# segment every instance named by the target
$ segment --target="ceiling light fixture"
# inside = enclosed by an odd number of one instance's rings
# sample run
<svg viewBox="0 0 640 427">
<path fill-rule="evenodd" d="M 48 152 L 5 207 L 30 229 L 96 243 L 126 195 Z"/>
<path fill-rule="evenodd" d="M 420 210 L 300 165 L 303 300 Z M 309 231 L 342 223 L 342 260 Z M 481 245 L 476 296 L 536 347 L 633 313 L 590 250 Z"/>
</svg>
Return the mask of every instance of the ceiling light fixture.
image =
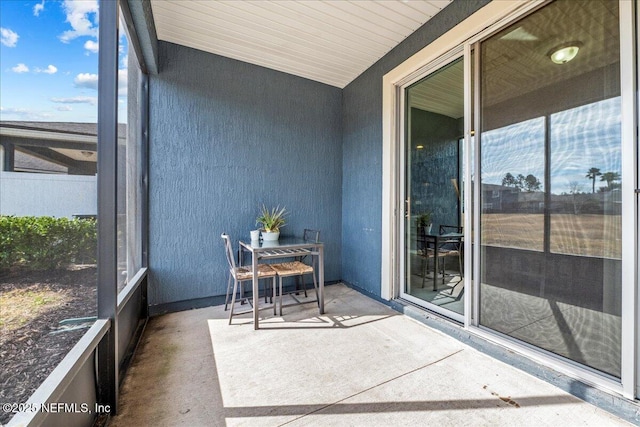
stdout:
<svg viewBox="0 0 640 427">
<path fill-rule="evenodd" d="M 418 145 L 417 144 L 416 149 L 422 149 L 425 147 L 422 145 Z"/>
<path fill-rule="evenodd" d="M 578 53 L 581 46 L 582 48 L 582 43 L 577 41 L 573 41 L 575 42 L 566 43 L 555 47 L 549 51 L 548 56 L 550 57 L 551 61 L 557 64 L 564 64 L 574 59 Z"/>
</svg>

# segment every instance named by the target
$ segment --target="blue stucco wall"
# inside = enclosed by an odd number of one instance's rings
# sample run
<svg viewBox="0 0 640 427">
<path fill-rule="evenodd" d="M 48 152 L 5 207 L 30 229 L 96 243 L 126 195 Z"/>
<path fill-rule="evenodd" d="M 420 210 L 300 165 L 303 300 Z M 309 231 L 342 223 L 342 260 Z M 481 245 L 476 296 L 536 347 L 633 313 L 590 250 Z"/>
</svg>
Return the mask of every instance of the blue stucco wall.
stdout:
<svg viewBox="0 0 640 427">
<path fill-rule="evenodd" d="M 150 127 L 149 262 L 151 267 L 149 290 L 150 305 L 155 305 L 224 295 L 227 281 L 226 265 L 220 233 L 227 231 L 236 242 L 240 238 L 248 238 L 261 204 L 285 206 L 291 212 L 282 234 L 301 234 L 304 227 L 320 229 L 325 248 L 325 281 L 341 280 L 342 169 L 342 93 L 340 89 L 287 74 L 161 41 L 159 47 L 160 73 L 150 78 Z"/>
<path fill-rule="evenodd" d="M 490 0 L 456 0 L 444 9 L 343 89 L 343 134 L 342 243 L 343 264 L 342 269 L 343 280 L 374 296 L 380 296 L 381 278 L 382 149 L 382 79 L 384 75 L 483 6 Z"/>
<path fill-rule="evenodd" d="M 434 232 L 438 232 L 440 225 L 447 225 L 458 226 L 460 222 L 460 212 L 459 201 L 451 180 L 456 179 L 461 182 L 459 171 L 459 144 L 458 140 L 462 134 L 460 128 L 461 120 L 415 108 L 411 108 L 411 133 L 412 139 L 410 144 L 411 154 L 409 166 L 411 170 L 410 198 L 412 203 L 411 209 L 412 215 L 416 216 L 425 212 L 430 212 Z M 423 149 L 414 149 L 417 144 L 423 145 Z"/>
</svg>

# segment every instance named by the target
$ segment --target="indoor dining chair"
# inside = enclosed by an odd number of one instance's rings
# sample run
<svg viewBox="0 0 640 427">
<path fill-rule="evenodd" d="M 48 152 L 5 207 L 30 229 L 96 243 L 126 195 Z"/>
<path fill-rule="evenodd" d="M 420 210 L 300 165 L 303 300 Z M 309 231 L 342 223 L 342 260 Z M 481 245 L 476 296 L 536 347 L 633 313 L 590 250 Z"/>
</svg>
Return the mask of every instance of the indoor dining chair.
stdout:
<svg viewBox="0 0 640 427">
<path fill-rule="evenodd" d="M 225 299 L 225 311 L 227 310 L 232 278 L 234 283 L 229 316 L 229 325 L 234 315 L 245 314 L 253 311 L 253 306 L 250 298 L 241 298 L 248 302 L 252 309 L 240 312 L 234 313 L 234 308 L 238 291 L 238 285 L 242 286 L 244 282 L 253 280 L 252 266 L 238 266 L 236 265 L 230 237 L 225 232 L 221 236 L 224 242 L 225 252 L 229 269 L 229 275 L 227 289 Z M 273 282 L 272 284 L 273 300 L 275 300 L 276 278 L 276 272 L 268 264 L 258 264 L 258 280 L 267 278 L 271 278 Z M 276 307 L 274 303 L 274 316 L 276 313 Z"/>
</svg>

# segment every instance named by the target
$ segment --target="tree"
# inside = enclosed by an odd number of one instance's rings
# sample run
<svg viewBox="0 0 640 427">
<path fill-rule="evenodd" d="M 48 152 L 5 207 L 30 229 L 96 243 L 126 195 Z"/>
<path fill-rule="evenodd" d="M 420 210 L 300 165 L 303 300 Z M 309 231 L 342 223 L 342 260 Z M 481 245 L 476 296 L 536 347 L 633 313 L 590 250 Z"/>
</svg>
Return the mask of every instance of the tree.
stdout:
<svg viewBox="0 0 640 427">
<path fill-rule="evenodd" d="M 584 193 L 582 193 L 582 185 L 577 181 L 569 181 L 569 187 L 571 196 L 571 200 L 573 205 L 573 210 L 575 215 L 579 214 L 584 203 L 586 199 L 579 196 Z"/>
<path fill-rule="evenodd" d="M 592 180 L 592 193 L 595 194 L 595 185 L 596 177 L 602 175 L 599 168 L 591 167 L 588 171 L 586 175 L 586 178 L 588 178 Z"/>
<path fill-rule="evenodd" d="M 528 192 L 532 192 L 540 190 L 542 184 L 534 175 L 530 174 L 525 177 L 522 173 L 515 176 L 509 172 L 505 174 L 502 180 L 502 185 L 507 187 L 511 187 L 515 188 L 519 192 L 525 190 Z"/>
<path fill-rule="evenodd" d="M 539 190 L 540 190 L 541 184 L 541 183 L 534 175 L 530 174 L 525 177 L 524 179 L 524 186 L 527 192 L 533 192 Z"/>
<path fill-rule="evenodd" d="M 614 189 L 614 181 L 619 181 L 621 178 L 620 174 L 616 172 L 606 172 L 600 176 L 600 181 L 603 181 L 607 183 L 607 190 L 610 191 Z"/>
<path fill-rule="evenodd" d="M 509 172 L 508 171 L 502 180 L 502 184 L 503 186 L 512 187 L 518 188 L 518 182 L 516 178 Z"/>
</svg>

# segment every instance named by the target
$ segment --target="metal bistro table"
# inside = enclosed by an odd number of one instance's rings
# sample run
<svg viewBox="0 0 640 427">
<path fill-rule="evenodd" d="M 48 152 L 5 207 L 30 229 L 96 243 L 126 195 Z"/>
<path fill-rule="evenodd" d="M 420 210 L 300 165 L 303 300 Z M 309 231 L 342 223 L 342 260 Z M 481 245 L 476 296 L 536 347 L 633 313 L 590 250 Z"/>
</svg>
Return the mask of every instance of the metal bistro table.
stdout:
<svg viewBox="0 0 640 427">
<path fill-rule="evenodd" d="M 303 240 L 302 238 L 286 237 L 282 237 L 277 241 L 272 242 L 256 241 L 239 241 L 240 249 L 240 265 L 243 265 L 242 260 L 242 255 L 244 251 L 250 252 L 252 256 L 252 262 L 253 282 L 252 281 L 253 301 L 254 329 L 259 329 L 259 294 L 257 269 L 260 260 L 283 258 L 288 258 L 306 255 L 317 256 L 318 260 L 318 296 L 319 314 L 324 314 L 324 274 L 323 243 Z"/>
<path fill-rule="evenodd" d="M 437 285 L 439 262 L 439 252 L 441 245 L 449 243 L 460 243 L 464 237 L 464 233 L 455 233 L 433 234 L 424 234 L 426 247 L 428 249 L 430 245 L 433 245 L 434 251 L 434 263 L 433 286 L 433 290 L 436 291 L 438 290 Z"/>
</svg>

